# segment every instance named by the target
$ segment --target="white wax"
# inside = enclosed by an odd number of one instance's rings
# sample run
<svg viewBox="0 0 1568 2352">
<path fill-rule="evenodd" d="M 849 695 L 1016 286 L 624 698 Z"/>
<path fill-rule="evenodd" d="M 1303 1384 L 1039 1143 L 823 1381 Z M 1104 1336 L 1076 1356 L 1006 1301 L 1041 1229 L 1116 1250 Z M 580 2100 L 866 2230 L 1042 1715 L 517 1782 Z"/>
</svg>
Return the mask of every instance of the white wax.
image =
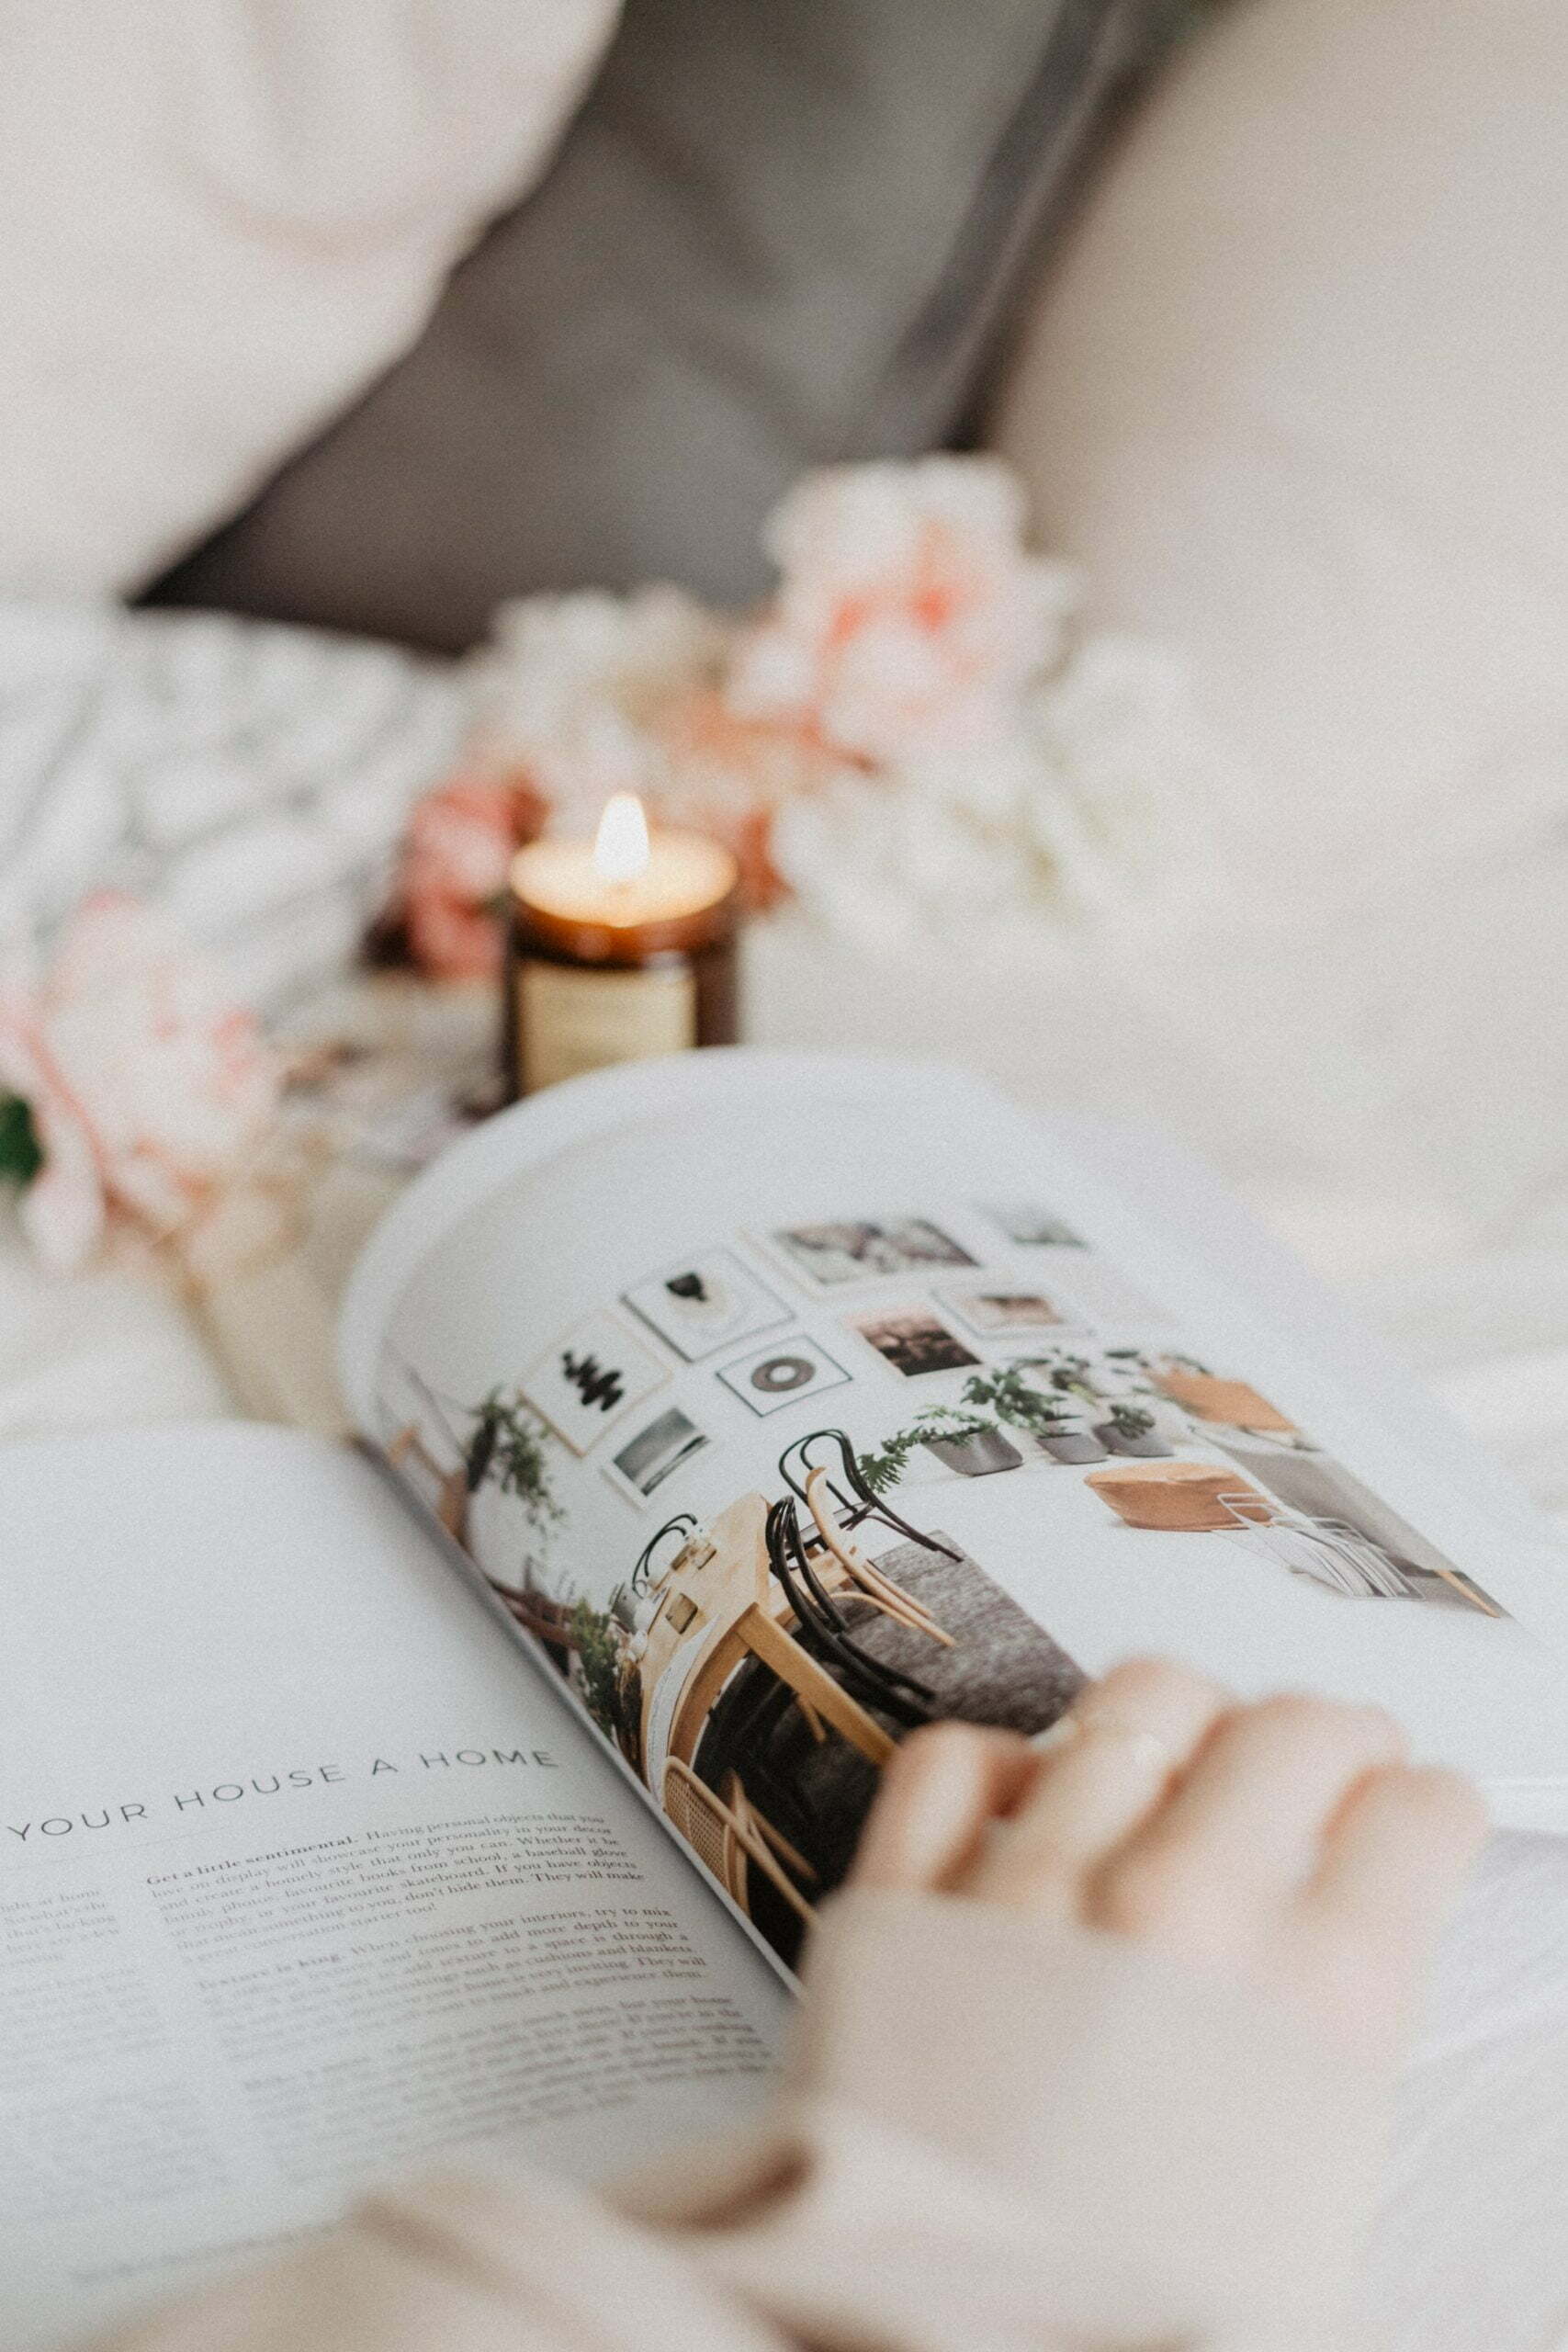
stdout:
<svg viewBox="0 0 1568 2352">
<path fill-rule="evenodd" d="M 517 852 L 511 868 L 512 888 L 522 904 L 559 920 L 626 930 L 694 916 L 725 899 L 736 885 L 739 870 L 734 857 L 717 843 L 697 833 L 657 831 L 650 835 L 649 863 L 640 874 L 625 881 L 607 882 L 593 865 L 593 844 L 586 839 L 543 839 Z"/>
</svg>

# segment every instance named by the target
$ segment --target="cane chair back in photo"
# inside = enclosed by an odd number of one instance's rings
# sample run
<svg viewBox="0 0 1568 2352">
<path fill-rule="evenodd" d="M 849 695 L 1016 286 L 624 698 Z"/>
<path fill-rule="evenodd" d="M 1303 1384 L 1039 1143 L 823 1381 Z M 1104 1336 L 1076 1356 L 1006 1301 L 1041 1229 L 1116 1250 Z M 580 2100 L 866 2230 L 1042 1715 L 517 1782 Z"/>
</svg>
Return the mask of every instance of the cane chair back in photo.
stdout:
<svg viewBox="0 0 1568 2352">
<path fill-rule="evenodd" d="M 737 1772 L 728 1773 L 721 1791 L 715 1791 L 684 1763 L 671 1757 L 665 1765 L 661 1798 L 664 1811 L 706 1867 L 749 1917 L 751 1914 L 750 1871 L 757 1868 L 786 1903 L 809 1927 L 815 1911 L 794 1880 L 813 1880 L 814 1870 L 750 1803 Z"/>
<path fill-rule="evenodd" d="M 802 1537 L 797 1510 L 792 1497 L 774 1502 L 766 1521 L 765 1538 L 772 1572 L 788 1600 L 799 1629 L 799 1642 L 838 1668 L 840 1680 L 849 1695 L 878 1707 L 908 1728 L 917 1727 L 935 1718 L 934 1691 L 920 1679 L 877 1658 L 852 1632 L 838 1596 L 829 1590 L 819 1571 L 824 1552 L 819 1548 L 816 1556 Z"/>
<path fill-rule="evenodd" d="M 851 1584 L 873 1605 L 919 1633 L 947 1646 L 953 1646 L 952 1637 L 921 1604 L 869 1560 L 845 1532 L 832 1509 L 832 1492 L 826 1469 L 818 1467 L 808 1473 L 806 1485 L 806 1504 L 822 1547 L 833 1557 Z"/>
</svg>

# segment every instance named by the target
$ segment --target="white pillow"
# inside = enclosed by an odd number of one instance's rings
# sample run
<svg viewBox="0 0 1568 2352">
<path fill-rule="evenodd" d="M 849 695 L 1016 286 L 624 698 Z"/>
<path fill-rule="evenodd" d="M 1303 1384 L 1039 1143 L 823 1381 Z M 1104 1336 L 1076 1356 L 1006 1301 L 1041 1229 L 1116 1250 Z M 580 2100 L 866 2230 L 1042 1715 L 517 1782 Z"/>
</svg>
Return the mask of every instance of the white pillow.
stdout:
<svg viewBox="0 0 1568 2352">
<path fill-rule="evenodd" d="M 1223 1072 L 1224 1118 L 1288 1142 L 1303 1185 L 1334 1184 L 1395 1203 L 1413 1233 L 1470 1224 L 1522 1239 L 1568 1163 L 1568 1002 L 1561 971 L 1568 910 L 1568 10 L 1560 0 L 1255 0 L 1228 6 L 1169 73 L 1095 186 L 1062 266 L 1034 297 L 993 432 L 1031 481 L 1048 545 L 1082 563 L 1100 617 L 1156 633 L 1190 654 L 1224 786 L 1213 899 L 1151 971 L 1122 956 L 1167 1033 L 1201 1046 Z"/>
<path fill-rule="evenodd" d="M 344 405 L 416 337 L 452 265 L 486 223 L 536 180 L 612 31 L 618 0 L 0 0 L 0 590 L 75 594 L 132 591 L 235 509 L 289 451 Z"/>
<path fill-rule="evenodd" d="M 1551 828 L 1568 800 L 1568 10 L 1560 0 L 1254 0 L 1232 7 L 1171 71 L 1096 187 L 1065 262 L 1035 298 L 993 435 L 1031 479 L 1049 544 L 1085 562 L 1100 609 L 1188 647 L 1209 714 L 1246 764 L 1245 836 L 1260 885 L 1285 876 L 1295 893 L 1446 845 L 1456 855 Z"/>
</svg>

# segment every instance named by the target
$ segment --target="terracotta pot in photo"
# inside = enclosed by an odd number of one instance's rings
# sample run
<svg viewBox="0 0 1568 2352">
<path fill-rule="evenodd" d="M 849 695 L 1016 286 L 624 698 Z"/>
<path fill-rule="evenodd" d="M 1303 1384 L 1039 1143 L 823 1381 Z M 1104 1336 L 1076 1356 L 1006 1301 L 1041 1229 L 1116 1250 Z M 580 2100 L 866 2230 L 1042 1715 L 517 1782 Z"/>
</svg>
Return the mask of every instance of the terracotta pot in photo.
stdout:
<svg viewBox="0 0 1568 2352">
<path fill-rule="evenodd" d="M 1174 1461 L 1132 1464 L 1093 1472 L 1086 1482 L 1128 1526 L 1170 1532 L 1223 1532 L 1235 1527 L 1238 1517 L 1266 1524 L 1272 1515 L 1269 1501 L 1254 1486 L 1224 1464 Z"/>
<path fill-rule="evenodd" d="M 1166 1395 L 1200 1420 L 1241 1428 L 1293 1433 L 1296 1426 L 1247 1382 L 1169 1367 L 1156 1374 L 1156 1382 Z"/>
</svg>

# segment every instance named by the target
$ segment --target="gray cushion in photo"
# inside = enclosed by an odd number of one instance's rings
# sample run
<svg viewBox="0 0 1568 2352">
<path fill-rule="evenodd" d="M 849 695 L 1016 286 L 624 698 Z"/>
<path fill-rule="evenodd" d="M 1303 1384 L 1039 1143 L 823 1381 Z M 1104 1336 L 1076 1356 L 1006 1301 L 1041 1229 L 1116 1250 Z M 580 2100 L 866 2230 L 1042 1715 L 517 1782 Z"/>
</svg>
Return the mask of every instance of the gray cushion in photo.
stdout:
<svg viewBox="0 0 1568 2352">
<path fill-rule="evenodd" d="M 718 601 L 750 600 L 767 582 L 758 529 L 769 507 L 808 464 L 926 449 L 952 435 L 964 415 L 1021 264 L 1039 244 L 1116 82 L 1153 38 L 1163 0 L 629 0 L 624 26 L 545 184 L 489 232 L 457 271 L 421 342 L 242 514 L 159 585 L 152 601 L 204 605 L 459 650 L 480 637 L 499 600 L 539 590 L 670 578 Z"/>
</svg>

